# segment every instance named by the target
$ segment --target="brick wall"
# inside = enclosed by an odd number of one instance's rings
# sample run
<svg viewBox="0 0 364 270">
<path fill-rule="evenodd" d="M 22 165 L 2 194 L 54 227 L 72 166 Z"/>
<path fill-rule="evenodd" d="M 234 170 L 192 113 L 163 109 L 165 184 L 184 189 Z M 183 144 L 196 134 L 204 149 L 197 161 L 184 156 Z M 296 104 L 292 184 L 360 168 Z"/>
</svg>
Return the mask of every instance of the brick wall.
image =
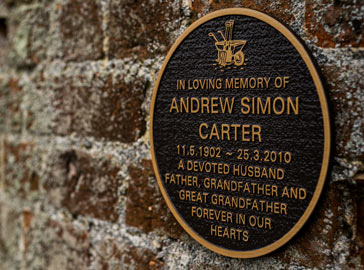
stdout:
<svg viewBox="0 0 364 270">
<path fill-rule="evenodd" d="M 111 0 L 1 0 L 0 6 L 0 270 L 23 269 L 139 269 L 188 269 L 192 270 L 245 269 L 364 269 L 364 1 L 310 0 L 237 1 L 197 0 L 151 1 Z M 161 196 L 152 170 L 148 132 L 149 106 L 155 79 L 166 53 L 177 37 L 193 22 L 207 13 L 227 7 L 247 7 L 266 12 L 287 24 L 306 42 L 318 61 L 327 83 L 334 125 L 334 137 L 333 162 L 322 197 L 312 216 L 300 232 L 289 243 L 270 255 L 254 259 L 232 259 L 215 254 L 201 246 L 185 233 L 173 218 Z"/>
</svg>

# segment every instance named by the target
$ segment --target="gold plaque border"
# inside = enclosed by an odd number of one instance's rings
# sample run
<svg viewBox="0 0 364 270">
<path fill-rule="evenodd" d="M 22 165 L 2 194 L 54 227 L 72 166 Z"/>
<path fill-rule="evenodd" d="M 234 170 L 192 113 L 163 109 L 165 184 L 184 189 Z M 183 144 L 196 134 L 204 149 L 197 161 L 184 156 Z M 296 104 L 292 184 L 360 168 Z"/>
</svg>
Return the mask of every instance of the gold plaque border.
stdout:
<svg viewBox="0 0 364 270">
<path fill-rule="evenodd" d="M 261 12 L 250 9 L 242 8 L 231 8 L 213 12 L 199 19 L 186 29 L 182 35 L 178 38 L 169 51 L 163 63 L 156 82 L 153 93 L 150 111 L 150 141 L 152 156 L 153 167 L 155 172 L 159 187 L 166 202 L 173 215 L 184 229 L 198 242 L 207 248 L 222 255 L 237 258 L 251 258 L 261 256 L 271 252 L 277 249 L 289 241 L 302 227 L 308 219 L 317 203 L 324 185 L 329 163 L 330 149 L 331 142 L 330 127 L 329 112 L 323 85 L 318 72 L 303 44 L 298 39 L 288 28 L 278 21 L 270 16 Z M 235 251 L 223 248 L 207 241 L 195 232 L 178 213 L 173 204 L 162 183 L 158 168 L 156 161 L 153 139 L 153 119 L 155 102 L 160 82 L 166 67 L 170 59 L 175 51 L 184 39 L 194 30 L 202 24 L 212 19 L 226 15 L 240 15 L 249 16 L 265 22 L 277 30 L 287 38 L 300 54 L 308 68 L 313 79 L 319 98 L 323 117 L 324 135 L 324 150 L 319 180 L 312 198 L 307 208 L 304 213 L 295 225 L 283 236 L 272 244 L 259 249 L 248 251 Z"/>
</svg>

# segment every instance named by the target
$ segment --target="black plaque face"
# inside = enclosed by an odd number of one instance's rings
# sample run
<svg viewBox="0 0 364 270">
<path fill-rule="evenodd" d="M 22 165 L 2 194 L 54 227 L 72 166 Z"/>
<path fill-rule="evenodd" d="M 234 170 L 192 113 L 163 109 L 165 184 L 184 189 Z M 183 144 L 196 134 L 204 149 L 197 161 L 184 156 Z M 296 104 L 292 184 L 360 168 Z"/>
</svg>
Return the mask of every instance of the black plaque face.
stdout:
<svg viewBox="0 0 364 270">
<path fill-rule="evenodd" d="M 329 115 L 323 87 L 316 69 L 307 51 L 297 38 L 283 25 L 268 15 L 248 9 L 228 9 L 212 13 L 190 26 L 176 42 L 168 53 L 155 86 L 151 109 L 151 145 L 154 168 L 160 189 L 170 209 L 183 228 L 195 239 L 207 248 L 226 256 L 246 258 L 264 255 L 280 247 L 293 237 L 307 220 L 317 202 L 323 186 L 328 166 L 330 141 Z"/>
</svg>

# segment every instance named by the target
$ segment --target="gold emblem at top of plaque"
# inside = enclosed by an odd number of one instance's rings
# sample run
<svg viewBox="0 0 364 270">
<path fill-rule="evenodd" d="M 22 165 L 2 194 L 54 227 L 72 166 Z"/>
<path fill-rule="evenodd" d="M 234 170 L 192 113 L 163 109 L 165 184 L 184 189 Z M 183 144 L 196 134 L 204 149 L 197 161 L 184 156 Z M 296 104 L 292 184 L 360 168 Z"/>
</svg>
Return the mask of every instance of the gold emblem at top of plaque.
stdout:
<svg viewBox="0 0 364 270">
<path fill-rule="evenodd" d="M 247 42 L 246 40 L 233 40 L 232 33 L 233 35 L 234 20 L 230 20 L 225 22 L 225 36 L 221 30 L 216 31 L 222 36 L 223 40 L 219 41 L 214 34 L 210 32 L 208 35 L 215 39 L 215 46 L 218 52 L 218 56 L 216 62 L 222 67 L 233 65 L 239 67 L 243 65 L 245 61 L 245 56 L 242 51 Z"/>
</svg>

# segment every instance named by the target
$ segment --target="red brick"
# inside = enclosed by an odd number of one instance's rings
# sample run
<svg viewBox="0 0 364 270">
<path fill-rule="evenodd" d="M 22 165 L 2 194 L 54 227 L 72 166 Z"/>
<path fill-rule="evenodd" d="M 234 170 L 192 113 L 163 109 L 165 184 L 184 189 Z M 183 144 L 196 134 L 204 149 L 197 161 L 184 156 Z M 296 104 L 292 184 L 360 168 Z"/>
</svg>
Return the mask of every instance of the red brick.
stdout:
<svg viewBox="0 0 364 270">
<path fill-rule="evenodd" d="M 40 87 L 41 83 L 41 72 L 36 71 L 32 73 L 31 77 L 22 72 L 16 73 L 17 72 L 0 73 L 0 113 L 2 116 L 0 119 L 0 127 L 1 131 L 14 134 L 33 134 L 42 135 L 50 133 L 51 121 L 51 116 L 49 108 L 50 104 L 50 94 Z"/>
<path fill-rule="evenodd" d="M 334 183 L 327 185 L 317 206 L 311 217 L 303 228 L 291 242 L 283 248 L 275 252 L 279 260 L 288 264 L 293 261 L 299 265 L 309 268 L 326 268 L 328 265 L 335 264 L 334 260 L 338 260 L 338 255 L 335 250 L 337 246 L 343 247 L 347 250 L 348 254 L 342 254 L 341 263 L 347 264 L 350 269 L 360 269 L 360 266 L 355 264 L 360 256 L 359 252 L 364 244 L 363 239 L 359 234 L 354 232 L 361 226 L 354 223 L 362 224 L 360 210 L 355 206 L 359 206 L 355 199 L 362 190 L 360 191 L 355 187 L 343 182 L 344 183 Z M 349 242 L 342 242 L 341 236 Z M 350 202 L 351 198 L 355 200 Z"/>
<path fill-rule="evenodd" d="M 126 212 L 125 221 L 127 225 L 136 227 L 147 233 L 156 230 L 160 230 L 173 238 L 177 238 L 181 236 L 183 230 L 167 208 L 166 204 L 159 191 L 154 175 L 151 160 L 144 160 L 140 166 L 129 166 L 129 172 L 131 179 L 127 193 Z"/>
<path fill-rule="evenodd" d="M 364 21 L 364 17 L 362 9 L 363 5 L 363 1 L 350 1 L 346 0 L 342 1 L 328 0 L 323 1 L 311 0 L 307 0 L 306 3 L 305 25 L 307 34 L 311 40 L 317 39 L 316 43 L 318 46 L 326 48 L 331 47 L 335 48 L 336 46 L 343 47 L 350 45 L 354 47 L 364 47 L 364 29 L 363 25 Z"/>
<path fill-rule="evenodd" d="M 293 12 L 294 2 L 291 0 L 286 1 L 284 0 L 275 1 L 274 5 L 269 1 L 250 1 L 252 0 L 244 1 L 230 0 L 226 1 L 214 0 L 209 1 L 209 5 L 206 7 L 206 1 L 198 0 L 192 2 L 192 16 L 193 20 L 198 20 L 198 14 L 200 14 L 207 8 L 209 12 L 215 11 L 227 8 L 248 8 L 264 12 L 288 24 L 293 23 L 297 20 L 296 19 Z"/>
<path fill-rule="evenodd" d="M 34 216 L 32 212 L 28 210 L 24 210 L 22 213 L 22 229 L 21 231 L 22 235 L 21 239 L 22 243 L 22 251 L 23 253 L 27 252 L 27 251 L 29 247 L 30 241 L 29 237 L 27 237 L 31 229 L 31 226 Z"/>
<path fill-rule="evenodd" d="M 39 153 L 35 151 L 33 142 L 27 142 L 17 143 L 6 141 L 4 143 L 4 173 L 5 177 L 4 182 L 5 186 L 5 190 L 11 194 L 18 196 L 22 198 L 28 198 L 32 192 L 37 192 L 39 188 L 39 173 L 37 165 L 40 166 L 41 160 Z"/>
<path fill-rule="evenodd" d="M 88 232 L 82 228 L 76 227 L 72 224 L 53 220 L 52 219 L 44 220 L 39 216 L 35 215 L 33 220 L 23 237 L 23 242 L 27 244 L 27 248 L 23 250 L 22 259 L 22 265 L 27 269 L 59 269 L 72 270 L 76 269 L 83 270 L 87 270 L 90 263 L 90 237 Z M 37 262 L 34 261 L 36 257 Z"/>
<path fill-rule="evenodd" d="M 99 1 L 93 0 L 68 0 L 56 5 L 56 9 L 60 13 L 59 20 L 60 28 L 59 26 L 60 35 L 59 40 L 61 48 L 62 59 L 66 61 L 74 61 L 97 60 L 103 58 L 103 40 L 102 21 L 101 6 L 99 5 Z"/>
<path fill-rule="evenodd" d="M 15 10 L 9 17 L 9 55 L 10 63 L 20 66 L 32 66 L 37 64 L 46 58 L 47 50 L 49 44 L 47 39 L 49 36 L 49 12 L 46 6 L 40 6 L 34 5 L 26 8 L 20 8 Z"/>
<path fill-rule="evenodd" d="M 47 192 L 47 196 L 54 205 L 60 207 L 66 207 L 71 213 L 85 215 L 104 220 L 116 221 L 118 217 L 117 209 L 118 203 L 118 187 L 121 180 L 118 175 L 119 167 L 115 166 L 107 159 L 97 159 L 93 158 L 88 154 L 80 151 L 70 150 L 69 151 L 59 152 L 53 154 L 48 165 L 52 168 L 50 173 L 45 181 L 44 186 Z"/>
<path fill-rule="evenodd" d="M 4 74 L 0 74 L 0 76 L 0 112 L 3 117 L 0 118 L 0 125 L 3 131 L 6 131 L 16 133 L 20 133 L 22 128 L 23 114 L 22 116 L 21 105 L 23 98 L 24 93 L 23 88 L 19 83 L 20 77 L 15 74 Z"/>
<path fill-rule="evenodd" d="M 96 246 L 97 253 L 95 263 L 96 268 L 104 270 L 119 269 L 151 270 L 160 270 L 164 269 L 164 264 L 161 260 L 157 259 L 155 254 L 150 250 L 145 248 L 137 247 L 130 246 L 129 244 L 117 244 L 114 240 L 108 239 L 110 240 L 104 240 Z"/>
<path fill-rule="evenodd" d="M 1 267 L 17 267 L 18 258 L 17 258 L 20 252 L 20 249 L 18 241 L 20 237 L 19 233 L 20 229 L 20 212 L 15 210 L 11 208 L 7 205 L 3 203 L 0 203 L 0 255 Z"/>
<path fill-rule="evenodd" d="M 144 118 L 144 113 L 141 107 L 143 102 L 146 86 L 146 82 L 140 79 L 136 79 L 132 82 L 125 83 L 124 78 L 112 78 L 112 75 L 107 73 L 92 73 L 93 80 L 89 81 L 87 75 L 81 72 L 68 77 L 60 77 L 60 82 L 54 89 L 54 95 L 52 104 L 56 115 L 54 121 L 54 133 L 62 135 L 67 135 L 72 133 L 76 133 L 80 136 L 91 136 L 97 139 L 105 139 L 109 141 L 118 141 L 126 143 L 133 142 L 143 135 L 146 129 L 146 124 Z"/>
<path fill-rule="evenodd" d="M 335 141 L 336 153 L 339 157 L 364 158 L 363 146 L 355 145 L 360 142 L 352 138 L 352 134 L 355 133 L 362 138 L 364 138 L 363 113 L 363 93 L 360 92 L 360 89 L 364 89 L 364 82 L 362 78 L 362 71 L 364 65 L 352 62 L 352 64 L 344 66 L 329 65 L 323 66 L 322 71 L 327 81 L 331 104 L 333 109 L 333 118 L 336 118 L 336 132 Z"/>
<path fill-rule="evenodd" d="M 141 58 L 146 58 L 156 54 L 165 54 L 174 41 L 171 38 L 171 33 L 178 30 L 181 25 L 179 20 L 180 14 L 181 1 L 174 2 L 164 1 L 133 1 L 129 0 L 125 1 L 121 4 L 119 0 L 111 0 L 110 7 L 110 21 L 108 27 L 107 34 L 109 37 L 109 58 L 119 58 L 128 57 L 132 55 L 136 55 Z"/>
</svg>

